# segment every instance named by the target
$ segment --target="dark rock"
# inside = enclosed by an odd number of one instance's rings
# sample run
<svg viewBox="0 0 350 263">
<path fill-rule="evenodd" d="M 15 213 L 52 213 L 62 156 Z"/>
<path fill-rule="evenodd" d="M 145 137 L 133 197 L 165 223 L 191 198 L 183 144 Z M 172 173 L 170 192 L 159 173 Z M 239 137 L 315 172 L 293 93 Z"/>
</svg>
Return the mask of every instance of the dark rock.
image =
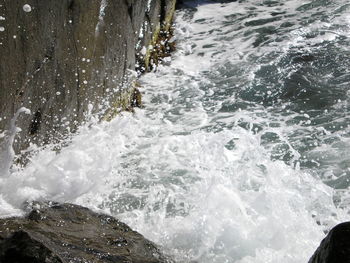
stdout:
<svg viewBox="0 0 350 263">
<path fill-rule="evenodd" d="M 0 256 L 0 262 L 6 263 L 7 262 L 15 263 L 34 262 L 47 262 L 60 263 L 63 261 L 55 255 L 45 246 L 40 242 L 32 238 L 31 238 L 29 234 L 23 231 L 19 230 L 13 234 L 8 239 L 4 241 L 0 241 L 0 251 L 3 251 Z"/>
<path fill-rule="evenodd" d="M 309 261 L 309 263 L 350 263 L 350 222 L 346 222 L 338 225 L 333 228 L 323 240 L 318 248 L 313 255 Z"/>
<path fill-rule="evenodd" d="M 105 262 L 146 263 L 171 262 L 170 259 L 166 258 L 153 243 L 144 238 L 142 235 L 134 231 L 125 224 L 110 216 L 93 212 L 86 208 L 77 205 L 69 204 L 47 203 L 36 203 L 32 205 L 32 210 L 23 218 L 18 218 L 0 219 L 0 263 L 66 263 L 84 262 L 99 263 Z"/>
</svg>

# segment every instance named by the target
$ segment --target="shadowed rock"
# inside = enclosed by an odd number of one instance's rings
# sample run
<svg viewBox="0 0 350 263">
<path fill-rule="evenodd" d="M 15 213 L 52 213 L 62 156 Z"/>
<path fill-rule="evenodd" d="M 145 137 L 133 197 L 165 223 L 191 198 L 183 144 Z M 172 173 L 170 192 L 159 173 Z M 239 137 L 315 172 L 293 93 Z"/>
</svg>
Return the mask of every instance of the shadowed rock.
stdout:
<svg viewBox="0 0 350 263">
<path fill-rule="evenodd" d="M 338 225 L 333 228 L 323 240 L 318 248 L 312 257 L 309 261 L 309 263 L 350 263 L 350 222 L 346 222 Z"/>
<path fill-rule="evenodd" d="M 31 262 L 40 263 L 91 262 L 95 263 L 106 262 L 145 263 L 172 262 L 164 256 L 154 244 L 146 239 L 140 234 L 134 231 L 125 224 L 110 216 L 93 212 L 86 208 L 79 206 L 70 204 L 46 203 L 35 203 L 31 211 L 25 218 L 18 218 L 0 219 L 0 263 L 26 263 Z"/>
</svg>

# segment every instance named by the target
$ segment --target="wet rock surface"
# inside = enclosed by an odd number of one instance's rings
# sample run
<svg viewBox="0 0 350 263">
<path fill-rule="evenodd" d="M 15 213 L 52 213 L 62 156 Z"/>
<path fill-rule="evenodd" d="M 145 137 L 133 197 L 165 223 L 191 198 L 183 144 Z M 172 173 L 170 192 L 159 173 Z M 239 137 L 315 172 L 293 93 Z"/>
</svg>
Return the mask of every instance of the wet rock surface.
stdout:
<svg viewBox="0 0 350 263">
<path fill-rule="evenodd" d="M 40 145 L 62 139 L 70 131 L 74 131 L 83 122 L 88 111 L 103 113 L 111 108 L 127 108 L 130 104 L 133 88 L 129 84 L 134 77 L 129 70 L 135 70 L 135 64 L 141 50 L 150 46 L 163 29 L 168 29 L 174 13 L 175 0 L 127 0 L 123 1 L 99 0 L 47 0 L 43 1 L 31 0 L 3 0 L 0 4 L 0 28 L 0 114 L 0 134 L 9 129 L 10 121 L 17 110 L 23 106 L 31 110 L 31 115 L 22 114 L 16 123 L 22 130 L 16 140 L 14 147 L 17 153 L 32 143 Z"/>
<path fill-rule="evenodd" d="M 338 225 L 333 228 L 323 240 L 318 248 L 312 257 L 309 261 L 309 263 L 350 263 L 350 222 L 346 222 Z"/>
<path fill-rule="evenodd" d="M 34 262 L 39 263 L 44 262 L 61 263 L 70 262 L 92 262 L 96 263 L 103 262 L 144 263 L 171 262 L 170 259 L 166 258 L 153 243 L 146 239 L 140 234 L 134 231 L 125 224 L 110 216 L 93 212 L 86 208 L 77 205 L 69 204 L 47 203 L 35 203 L 25 218 L 18 218 L 0 219 L 0 263 L 23 263 Z"/>
</svg>

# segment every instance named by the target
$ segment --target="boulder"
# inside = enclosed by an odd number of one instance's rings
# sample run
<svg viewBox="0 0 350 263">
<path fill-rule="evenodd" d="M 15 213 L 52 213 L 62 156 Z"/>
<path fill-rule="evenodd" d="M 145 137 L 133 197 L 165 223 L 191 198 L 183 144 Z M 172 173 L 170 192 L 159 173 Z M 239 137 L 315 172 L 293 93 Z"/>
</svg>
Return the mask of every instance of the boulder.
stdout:
<svg viewBox="0 0 350 263">
<path fill-rule="evenodd" d="M 0 219 L 0 263 L 26 263 L 30 262 L 41 263 L 68 263 L 83 262 L 100 263 L 104 262 L 137 263 L 151 263 L 170 262 L 172 261 L 162 254 L 155 244 L 145 238 L 140 234 L 134 231 L 125 224 L 110 216 L 96 213 L 86 208 L 77 205 L 53 203 L 35 203 L 31 205 L 30 212 L 23 218 L 19 217 L 4 219 Z"/>
<path fill-rule="evenodd" d="M 309 261 L 309 263 L 350 263 L 350 222 L 344 222 L 334 227 L 322 241 L 320 245 L 317 249 L 314 254 Z"/>
</svg>

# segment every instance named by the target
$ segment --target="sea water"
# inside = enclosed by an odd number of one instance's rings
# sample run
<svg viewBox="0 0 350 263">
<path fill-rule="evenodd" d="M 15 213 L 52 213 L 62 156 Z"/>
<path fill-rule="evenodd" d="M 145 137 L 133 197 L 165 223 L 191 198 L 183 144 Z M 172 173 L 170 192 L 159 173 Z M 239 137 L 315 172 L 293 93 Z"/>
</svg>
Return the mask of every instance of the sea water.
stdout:
<svg viewBox="0 0 350 263">
<path fill-rule="evenodd" d="M 114 215 L 159 245 L 178 262 L 221 263 L 225 262 L 254 263 L 307 262 L 329 229 L 339 222 L 348 220 L 350 196 L 350 126 L 349 104 L 350 96 L 350 4 L 344 0 L 306 0 L 264 1 L 247 0 L 224 3 L 201 1 L 185 2 L 186 6 L 176 13 L 176 31 L 177 51 L 154 72 L 145 74 L 141 78 L 144 108 L 131 113 L 123 113 L 110 122 L 98 122 L 92 116 L 59 152 L 52 150 L 55 146 L 34 150 L 29 163 L 24 169 L 13 165 L 8 176 L 0 177 L 0 216 L 22 215 L 22 203 L 29 200 L 50 200 L 75 203 Z"/>
</svg>

